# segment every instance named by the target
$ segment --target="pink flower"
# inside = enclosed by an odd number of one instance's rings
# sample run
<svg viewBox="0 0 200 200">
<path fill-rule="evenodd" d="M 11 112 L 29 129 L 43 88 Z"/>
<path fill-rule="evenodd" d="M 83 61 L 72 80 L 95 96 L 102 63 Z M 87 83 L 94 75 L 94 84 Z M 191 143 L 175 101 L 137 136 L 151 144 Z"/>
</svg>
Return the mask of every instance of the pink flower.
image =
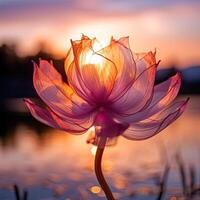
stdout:
<svg viewBox="0 0 200 200">
<path fill-rule="evenodd" d="M 178 93 L 181 82 L 180 74 L 177 74 L 165 81 L 155 86 L 154 83 L 158 62 L 156 62 L 155 53 L 151 52 L 139 54 L 134 54 L 129 47 L 128 37 L 124 37 L 117 40 L 111 39 L 110 45 L 97 51 L 93 50 L 97 42 L 96 39 L 90 39 L 83 35 L 80 41 L 71 41 L 72 46 L 68 53 L 65 63 L 65 70 L 68 80 L 68 84 L 62 80 L 61 75 L 57 72 L 52 63 L 40 59 L 39 66 L 34 62 L 34 73 L 33 78 L 34 86 L 38 94 L 47 106 L 42 107 L 33 102 L 29 99 L 25 99 L 25 102 L 33 116 L 38 120 L 54 128 L 63 130 L 73 134 L 83 134 L 94 125 L 95 129 L 95 136 L 89 138 L 89 143 L 98 144 L 99 138 L 104 137 L 109 140 L 121 135 L 128 139 L 135 140 L 141 140 L 149 138 L 158 133 L 165 128 L 180 116 L 183 112 L 189 99 L 177 102 L 173 102 Z"/>
</svg>

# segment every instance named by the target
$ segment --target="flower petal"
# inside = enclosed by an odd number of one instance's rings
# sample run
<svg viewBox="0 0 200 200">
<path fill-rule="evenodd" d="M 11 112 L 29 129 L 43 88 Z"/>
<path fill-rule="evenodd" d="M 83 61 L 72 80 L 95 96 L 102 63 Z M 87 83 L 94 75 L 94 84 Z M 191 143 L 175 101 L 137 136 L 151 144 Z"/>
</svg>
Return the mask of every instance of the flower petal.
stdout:
<svg viewBox="0 0 200 200">
<path fill-rule="evenodd" d="M 67 74 L 70 86 L 77 92 L 77 94 L 81 97 L 90 103 L 99 103 L 99 101 L 105 101 L 110 94 L 114 84 L 115 79 L 117 72 L 115 65 L 112 61 L 101 55 L 97 53 L 93 50 L 93 46 L 96 40 L 94 39 L 92 40 L 84 36 L 81 41 L 72 41 L 72 47 L 74 55 L 74 61 L 67 69 Z"/>
<path fill-rule="evenodd" d="M 59 74 L 58 73 L 51 64 L 45 61 L 40 61 L 40 67 L 38 67 L 34 62 L 34 74 L 33 78 L 34 86 L 38 94 L 42 99 L 55 113 L 63 118 L 68 117 L 75 118 L 80 118 L 84 117 L 89 114 L 93 111 L 93 109 L 88 103 L 84 101 L 74 93 L 72 89 L 66 84 L 62 82 L 59 78 Z"/>
<path fill-rule="evenodd" d="M 135 78 L 136 70 L 136 66 L 135 62 L 133 58 L 132 52 L 129 46 L 129 39 L 128 37 L 124 37 L 117 40 L 116 40 L 112 38 L 111 41 L 110 45 L 98 51 L 98 55 L 99 54 L 103 56 L 112 61 L 115 65 L 117 70 L 117 74 L 112 92 L 109 98 L 109 101 L 115 101 L 115 100 L 120 98 L 130 87 L 133 83 Z"/>
<path fill-rule="evenodd" d="M 29 99 L 24 99 L 25 102 L 32 115 L 38 120 L 43 123 L 54 128 L 66 131 L 73 134 L 81 134 L 88 130 L 93 124 L 94 122 L 94 117 L 96 116 L 93 116 L 93 119 L 90 115 L 89 117 L 83 120 L 75 120 L 70 118 L 66 119 L 67 118 L 64 119 L 58 116 L 49 109 L 47 107 L 46 109 L 41 107 L 37 105 Z"/>
<path fill-rule="evenodd" d="M 133 115 L 118 115 L 119 119 L 128 123 L 131 123 L 143 120 L 159 112 L 163 109 L 173 101 L 177 95 L 180 88 L 181 82 L 180 74 L 178 73 L 166 81 L 165 81 L 155 86 L 152 99 L 150 103 L 148 106 L 139 112 L 138 112 Z"/>
<path fill-rule="evenodd" d="M 179 117 L 184 111 L 186 107 L 187 103 L 189 99 L 187 99 L 187 100 L 174 103 L 170 105 L 164 110 L 158 114 L 153 117 L 143 121 L 131 124 L 127 131 L 122 134 L 125 138 L 133 140 L 143 140 L 153 136 L 161 131 L 169 125 Z"/>
<path fill-rule="evenodd" d="M 131 86 L 126 93 L 114 102 L 112 102 L 111 109 L 112 109 L 117 113 L 120 115 L 132 115 L 138 112 L 143 109 L 146 105 L 148 105 L 152 97 L 156 71 L 156 66 L 157 68 L 158 63 L 156 63 L 155 54 L 151 52 L 149 52 L 143 57 L 136 62 L 137 67 L 137 71 L 136 78 Z"/>
<path fill-rule="evenodd" d="M 41 108 L 34 103 L 29 99 L 24 99 L 24 101 L 29 110 L 34 117 L 39 121 L 47 125 L 52 127 L 53 128 L 59 128 L 54 120 L 52 116 L 52 114 L 49 110 Z"/>
<path fill-rule="evenodd" d="M 60 74 L 59 72 L 58 74 L 58 72 L 53 65 L 52 60 L 50 63 L 46 60 L 40 59 L 39 62 L 39 66 L 41 71 L 48 76 L 52 78 L 50 79 L 54 82 L 57 82 L 61 84 L 62 84 L 63 80 L 62 82 L 62 78 Z"/>
<path fill-rule="evenodd" d="M 66 74 L 68 79 L 69 84 L 73 89 L 76 93 L 78 95 L 87 102 L 89 102 L 91 105 L 92 103 L 91 99 L 88 98 L 89 91 L 85 85 L 84 84 L 82 80 L 81 73 L 80 75 L 79 62 L 78 55 L 81 54 L 81 49 L 86 46 L 91 46 L 91 39 L 83 35 L 82 36 L 81 40 L 71 41 L 72 46 L 68 52 L 65 62 L 65 66 L 64 64 Z"/>
<path fill-rule="evenodd" d="M 93 99 L 94 98 L 90 97 L 90 93 L 89 89 L 85 86 L 81 76 L 80 72 L 77 68 L 74 62 L 70 65 L 67 75 L 68 81 L 71 88 L 73 88 L 73 89 L 76 93 L 79 96 L 87 102 L 92 105 L 93 103 Z"/>
</svg>

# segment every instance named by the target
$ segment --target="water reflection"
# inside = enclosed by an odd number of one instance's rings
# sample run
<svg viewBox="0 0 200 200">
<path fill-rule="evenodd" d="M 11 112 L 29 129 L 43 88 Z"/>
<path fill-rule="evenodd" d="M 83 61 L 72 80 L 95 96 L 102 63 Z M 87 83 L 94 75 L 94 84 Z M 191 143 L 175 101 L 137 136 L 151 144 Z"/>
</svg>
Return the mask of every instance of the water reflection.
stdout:
<svg viewBox="0 0 200 200">
<path fill-rule="evenodd" d="M 96 148 L 90 145 L 86 144 L 87 135 L 75 136 L 59 131 L 48 128 L 36 122 L 33 118 L 29 118 L 21 115 L 21 117 L 17 115 L 13 117 L 7 116 L 2 117 L 2 136 L 0 140 L 0 196 L 2 200 L 10 199 L 14 199 L 12 190 L 14 182 L 22 188 L 27 188 L 29 191 L 30 200 L 53 199 L 88 199 L 103 199 L 104 195 L 97 183 L 93 170 L 93 164 Z M 129 141 L 120 137 L 116 146 L 107 148 L 104 157 L 103 168 L 116 198 L 124 200 L 133 198 L 144 199 L 148 196 L 148 199 L 155 199 L 160 189 L 160 182 L 165 172 L 165 167 L 168 163 L 170 166 L 168 181 L 168 185 L 166 195 L 172 199 L 182 195 L 182 184 L 176 155 L 178 151 L 184 163 L 184 168 L 189 169 L 192 165 L 195 170 L 195 176 L 198 177 L 199 159 L 200 125 L 200 105 L 199 103 L 200 97 L 192 97 L 188 108 L 183 116 L 160 134 L 148 140 L 139 142 Z"/>
</svg>

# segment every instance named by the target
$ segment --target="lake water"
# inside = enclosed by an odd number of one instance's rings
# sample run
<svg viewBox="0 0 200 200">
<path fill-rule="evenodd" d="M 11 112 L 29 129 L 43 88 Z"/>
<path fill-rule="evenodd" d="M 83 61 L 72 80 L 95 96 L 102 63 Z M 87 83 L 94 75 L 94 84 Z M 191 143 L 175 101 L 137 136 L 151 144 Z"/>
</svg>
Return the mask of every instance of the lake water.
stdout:
<svg viewBox="0 0 200 200">
<path fill-rule="evenodd" d="M 27 119 L 26 114 L 16 114 L 11 117 L 7 117 L 1 116 L 2 119 L 0 145 L 0 200 L 8 200 L 15 199 L 13 189 L 13 184 L 17 184 L 21 190 L 25 188 L 28 192 L 29 196 L 29 200 L 101 200 L 105 199 L 104 195 L 98 185 L 93 169 L 95 149 L 92 145 L 86 144 L 87 134 L 79 136 L 70 135 L 63 132 L 51 129 L 41 125 L 32 118 Z M 183 177 L 187 188 L 195 187 L 196 189 L 200 184 L 200 175 L 199 171 L 200 167 L 200 97 L 196 96 L 192 96 L 186 111 L 179 119 L 158 135 L 150 139 L 143 141 L 130 141 L 120 137 L 115 146 L 106 148 L 103 158 L 103 167 L 105 176 L 111 186 L 116 199 L 124 200 L 133 199 L 156 199 L 160 190 L 160 183 L 167 165 L 170 167 L 166 183 L 164 199 L 183 199 Z M 198 195 L 194 195 L 194 199 L 199 199 Z M 7 104 L 13 105 L 12 100 Z"/>
</svg>

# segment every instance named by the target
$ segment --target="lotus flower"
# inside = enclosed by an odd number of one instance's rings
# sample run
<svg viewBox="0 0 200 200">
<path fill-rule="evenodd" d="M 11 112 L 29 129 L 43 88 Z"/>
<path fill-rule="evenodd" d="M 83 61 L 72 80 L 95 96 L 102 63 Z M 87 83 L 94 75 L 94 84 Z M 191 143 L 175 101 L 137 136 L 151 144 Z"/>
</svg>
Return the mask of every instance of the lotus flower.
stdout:
<svg viewBox="0 0 200 200">
<path fill-rule="evenodd" d="M 108 139 L 113 139 L 121 135 L 127 139 L 136 140 L 142 140 L 153 136 L 165 128 L 180 116 L 183 112 L 187 104 L 188 100 L 179 101 L 174 103 L 173 101 L 177 95 L 181 84 L 180 74 L 178 73 L 167 80 L 157 85 L 154 85 L 157 66 L 159 62 L 156 62 L 155 53 L 151 52 L 139 54 L 134 54 L 129 47 L 129 37 L 124 37 L 117 40 L 112 38 L 109 46 L 96 51 L 94 48 L 97 40 L 82 36 L 81 40 L 75 41 L 70 41 L 72 46 L 69 51 L 65 63 L 65 71 L 68 79 L 68 83 L 64 82 L 61 76 L 54 67 L 53 64 L 45 60 L 40 60 L 39 66 L 34 62 L 34 73 L 33 78 L 34 86 L 39 96 L 47 106 L 41 107 L 29 99 L 25 99 L 26 104 L 34 117 L 41 122 L 54 128 L 63 130 L 69 133 L 76 134 L 82 134 L 89 130 L 91 127 L 95 127 L 95 136 L 88 139 L 88 141 L 94 144 L 99 144 L 99 138 L 103 137 Z"/>
<path fill-rule="evenodd" d="M 156 72 L 159 62 L 156 62 L 155 53 L 151 52 L 139 54 L 134 54 L 129 47 L 129 41 L 128 37 L 124 37 L 118 40 L 112 38 L 110 43 L 107 47 L 96 50 L 97 39 L 91 39 L 83 35 L 80 41 L 71 41 L 72 46 L 69 51 L 65 63 L 65 71 L 68 79 L 68 83 L 64 82 L 61 76 L 50 62 L 40 59 L 39 66 L 34 62 L 34 73 L 33 78 L 34 86 L 38 94 L 46 105 L 46 107 L 42 107 L 33 102 L 29 99 L 25 99 L 25 102 L 33 116 L 38 120 L 49 126 L 74 134 L 82 134 L 88 131 L 91 127 L 95 127 L 95 132 L 89 137 L 88 142 L 98 145 L 97 152 L 95 158 L 95 170 L 97 178 L 108 200 L 114 200 L 112 193 L 102 174 L 101 165 L 101 160 L 105 145 L 111 140 L 116 138 L 121 135 L 127 139 L 136 140 L 142 140 L 153 136 L 165 128 L 180 116 L 183 112 L 189 99 L 177 102 L 173 102 L 177 95 L 180 88 L 181 80 L 179 72 L 167 80 L 157 85 L 154 85 Z"/>
</svg>

